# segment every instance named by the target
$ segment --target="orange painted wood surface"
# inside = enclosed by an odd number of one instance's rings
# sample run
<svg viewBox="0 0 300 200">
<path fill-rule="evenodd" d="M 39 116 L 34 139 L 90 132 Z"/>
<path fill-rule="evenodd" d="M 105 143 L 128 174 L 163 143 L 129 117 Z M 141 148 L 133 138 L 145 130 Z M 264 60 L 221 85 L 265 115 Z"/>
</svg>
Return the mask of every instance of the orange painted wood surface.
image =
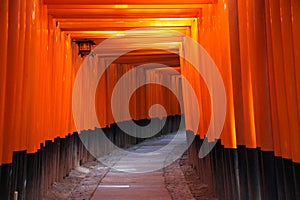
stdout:
<svg viewBox="0 0 300 200">
<path fill-rule="evenodd" d="M 182 20 L 184 28 L 180 30 L 197 40 L 205 48 L 217 65 L 224 82 L 227 98 L 227 113 L 223 131 L 220 137 L 223 145 L 227 148 L 236 148 L 238 144 L 251 148 L 259 147 L 264 151 L 274 151 L 274 155 L 300 162 L 300 40 L 300 2 L 295 0 L 235 1 L 204 1 L 208 3 L 197 7 L 197 14 L 181 10 L 185 5 L 178 5 L 178 12 L 182 12 L 182 16 L 199 17 L 194 20 Z M 83 60 L 77 53 L 78 48 L 72 41 L 72 35 L 60 27 L 49 13 L 47 2 L 55 9 L 56 0 L 27 0 L 2 0 L 0 10 L 0 42 L 2 46 L 0 53 L 0 164 L 12 162 L 13 151 L 25 150 L 29 153 L 35 153 L 43 142 L 77 131 L 74 122 L 72 112 L 72 92 L 77 72 Z M 182 76 L 152 66 L 137 69 L 135 65 L 128 63 L 112 63 L 106 71 L 103 67 L 110 59 L 100 57 L 95 64 L 98 68 L 94 73 L 99 73 L 105 71 L 98 84 L 95 99 L 96 105 L 85 104 L 89 110 L 95 107 L 100 127 L 106 127 L 116 122 L 111 112 L 111 95 L 116 83 L 126 73 L 134 69 L 128 82 L 133 86 L 143 79 L 164 81 L 173 84 L 183 100 L 187 130 L 195 126 L 193 118 L 200 117 L 200 121 L 194 132 L 204 138 L 212 116 L 210 97 L 203 79 L 190 64 L 181 59 L 180 72 Z M 121 121 L 150 118 L 149 109 L 154 104 L 161 104 L 167 111 L 166 115 L 182 114 L 177 98 L 169 89 L 156 84 L 139 87 L 130 99 L 129 109 L 131 114 L 130 118 L 124 117 Z M 195 106 L 190 101 L 190 96 L 186 92 L 182 77 L 189 81 L 197 97 L 200 116 L 195 115 Z M 81 119 L 84 129 L 93 129 L 94 120 L 84 113 Z M 154 110 L 151 117 L 166 117 L 160 111 Z M 121 96 L 128 97 L 125 87 Z M 122 98 L 118 98 L 118 106 L 122 106 Z M 86 90 L 82 94 L 90 94 L 92 90 Z M 77 14 L 69 9 L 70 16 Z M 88 84 L 83 81 L 81 90 Z M 218 139 L 216 134 L 209 141 Z M 83 1 L 67 1 L 75 4 Z M 128 4 L 137 3 L 129 0 Z M 181 1 L 188 4 L 193 2 Z M 59 16 L 65 14 L 60 11 Z M 82 20 L 78 16 L 75 20 Z M 68 15 L 63 20 L 68 20 Z"/>
</svg>

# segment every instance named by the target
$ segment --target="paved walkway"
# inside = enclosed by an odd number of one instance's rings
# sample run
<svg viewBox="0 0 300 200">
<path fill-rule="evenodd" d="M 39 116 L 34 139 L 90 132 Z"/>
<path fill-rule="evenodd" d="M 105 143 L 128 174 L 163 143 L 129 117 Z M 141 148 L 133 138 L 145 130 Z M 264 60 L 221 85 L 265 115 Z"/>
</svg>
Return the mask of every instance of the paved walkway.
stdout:
<svg viewBox="0 0 300 200">
<path fill-rule="evenodd" d="M 175 136 L 175 134 L 171 134 L 158 138 L 149 139 L 127 150 L 131 153 L 125 153 L 125 155 L 121 156 L 119 160 L 114 163 L 112 167 L 101 181 L 94 194 L 92 199 L 110 199 L 115 200 L 120 199 L 141 200 L 139 199 L 152 200 L 165 200 L 172 199 L 166 187 L 164 173 L 164 167 L 169 164 L 168 161 L 171 162 L 172 157 L 171 155 L 175 148 L 177 149 L 185 140 L 185 134 L 182 133 Z M 116 154 L 120 156 L 120 153 Z M 173 160 L 176 160 L 175 156 Z"/>
<path fill-rule="evenodd" d="M 167 200 L 171 199 L 171 197 L 167 189 L 166 189 L 162 170 L 156 172 L 145 174 L 134 174 L 122 173 L 114 171 L 110 171 L 105 177 L 102 181 L 96 190 L 92 198 L 95 200 L 102 199 L 121 200 L 119 199 L 138 200 L 145 199 L 152 200 L 150 199 L 157 200 Z"/>
</svg>

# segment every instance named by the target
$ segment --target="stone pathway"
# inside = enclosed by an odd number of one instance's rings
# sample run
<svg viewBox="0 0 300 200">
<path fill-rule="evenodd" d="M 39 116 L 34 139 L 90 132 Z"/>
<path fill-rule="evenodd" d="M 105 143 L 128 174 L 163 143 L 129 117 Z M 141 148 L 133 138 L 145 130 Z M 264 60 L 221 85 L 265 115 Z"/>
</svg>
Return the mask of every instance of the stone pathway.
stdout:
<svg viewBox="0 0 300 200">
<path fill-rule="evenodd" d="M 86 200 L 90 199 L 94 200 L 103 199 L 107 200 L 114 199 L 118 200 L 120 199 L 124 200 L 128 199 L 132 200 L 139 199 L 152 200 L 184 199 L 213 199 L 211 195 L 202 191 L 194 198 L 191 186 L 193 185 L 191 180 L 186 181 L 186 175 L 182 170 L 182 160 L 176 159 L 183 148 L 187 147 L 181 143 L 185 140 L 185 134 L 183 133 L 178 138 L 178 134 L 174 139 L 175 134 L 171 134 L 147 140 L 126 150 L 126 152 L 114 152 L 103 160 L 110 168 L 98 161 L 88 163 L 72 171 L 69 176 L 60 183 L 55 183 L 51 191 L 45 195 L 45 199 L 71 199 Z M 202 184 L 201 187 L 206 192 L 207 186 Z M 188 173 L 191 174 L 191 169 Z"/>
</svg>

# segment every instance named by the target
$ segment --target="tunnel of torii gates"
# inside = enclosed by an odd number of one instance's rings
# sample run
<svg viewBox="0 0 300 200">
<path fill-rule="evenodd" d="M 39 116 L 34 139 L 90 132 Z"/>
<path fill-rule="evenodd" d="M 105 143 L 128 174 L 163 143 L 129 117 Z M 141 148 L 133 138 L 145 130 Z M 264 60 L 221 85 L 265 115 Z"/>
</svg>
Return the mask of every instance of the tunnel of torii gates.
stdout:
<svg viewBox="0 0 300 200">
<path fill-rule="evenodd" d="M 0 151 L 0 199 L 11 199 L 17 190 L 20 199 L 41 199 L 53 182 L 61 180 L 75 167 L 93 159 L 79 138 L 80 133 L 88 138 L 101 128 L 114 144 L 124 148 L 144 140 L 124 133 L 115 123 L 132 120 L 141 125 L 147 125 L 151 119 L 162 125 L 158 135 L 176 131 L 182 115 L 184 120 L 187 138 L 195 138 L 188 150 L 189 161 L 197 170 L 202 182 L 210 185 L 215 196 L 222 199 L 300 199 L 300 15 L 300 1 L 294 0 L 148 0 L 141 1 L 134 0 L 1 0 L 0 15 Z M 81 93 L 76 102 L 85 106 L 82 110 L 94 108 L 98 126 L 94 126 L 94 118 L 82 112 L 79 129 L 74 119 L 73 90 L 78 72 L 84 62 L 94 67 L 92 73 L 82 72 L 83 77 L 102 73 L 94 92 L 88 90 L 92 77 L 85 77 L 78 86 Z M 137 88 L 131 96 L 119 94 L 118 106 L 127 108 L 131 115 L 116 120 L 112 114 L 111 103 L 112 93 L 117 83 L 128 71 L 132 72 L 120 91 L 126 93 L 128 86 L 133 87 L 143 80 L 159 80 L 172 86 L 173 90 L 160 84 L 150 83 Z M 221 136 L 214 132 L 214 125 L 218 123 L 218 105 L 213 105 L 213 99 L 222 88 L 214 87 L 214 76 L 209 75 L 213 65 L 207 59 L 206 50 L 214 62 L 222 79 L 226 93 L 226 99 L 216 99 L 221 104 L 226 104 L 226 114 Z M 74 40 L 90 39 L 95 42 L 95 51 L 86 56 L 78 55 L 78 46 Z M 217 141 L 216 145 L 208 155 L 200 160 L 198 152 L 212 121 L 211 134 L 207 137 L 209 142 Z M 206 51 L 198 51 L 186 44 L 187 37 L 197 41 Z M 188 53 L 204 68 L 200 74 L 194 64 L 184 59 Z M 113 37 L 110 48 L 106 48 L 103 54 L 96 46 Z M 79 103 L 92 93 L 94 94 L 94 105 Z M 184 81 L 188 82 L 196 96 L 197 104 L 187 91 Z M 151 105 L 159 104 L 165 108 L 164 112 Z M 123 96 L 129 99 L 129 105 L 123 105 Z M 111 59 L 123 51 L 127 52 L 116 59 Z M 116 43 L 119 36 L 127 39 Z"/>
</svg>

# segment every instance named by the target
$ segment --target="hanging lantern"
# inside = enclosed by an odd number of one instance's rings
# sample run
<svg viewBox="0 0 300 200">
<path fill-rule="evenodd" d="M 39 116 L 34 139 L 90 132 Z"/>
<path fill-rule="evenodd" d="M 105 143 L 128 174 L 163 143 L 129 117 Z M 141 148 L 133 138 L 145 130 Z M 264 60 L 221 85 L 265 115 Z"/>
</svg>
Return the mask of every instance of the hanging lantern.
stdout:
<svg viewBox="0 0 300 200">
<path fill-rule="evenodd" d="M 82 57 L 89 54 L 90 53 L 92 49 L 92 45 L 95 45 L 95 42 L 93 40 L 87 39 L 83 39 L 81 40 L 75 40 L 76 44 L 77 42 L 78 48 L 78 54 L 82 56 L 80 57 Z"/>
</svg>

